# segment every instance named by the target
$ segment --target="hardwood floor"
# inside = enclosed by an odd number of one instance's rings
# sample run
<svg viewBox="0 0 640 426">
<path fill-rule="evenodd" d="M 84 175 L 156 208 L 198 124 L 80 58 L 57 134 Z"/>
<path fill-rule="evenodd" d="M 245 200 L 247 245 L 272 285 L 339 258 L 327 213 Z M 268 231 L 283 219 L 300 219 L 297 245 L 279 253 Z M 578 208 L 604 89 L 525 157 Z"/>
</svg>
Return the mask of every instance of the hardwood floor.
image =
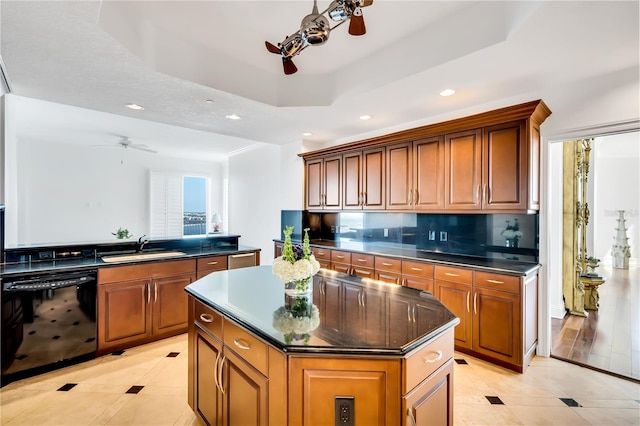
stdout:
<svg viewBox="0 0 640 426">
<path fill-rule="evenodd" d="M 588 310 L 589 314 L 587 318 L 568 314 L 562 319 L 552 319 L 552 345 L 551 356 L 614 374 L 640 383 L 640 266 L 632 265 L 628 270 L 611 268 L 610 266 L 600 266 L 599 273 L 606 277 L 606 282 L 599 287 L 600 301 L 598 310 Z"/>
</svg>

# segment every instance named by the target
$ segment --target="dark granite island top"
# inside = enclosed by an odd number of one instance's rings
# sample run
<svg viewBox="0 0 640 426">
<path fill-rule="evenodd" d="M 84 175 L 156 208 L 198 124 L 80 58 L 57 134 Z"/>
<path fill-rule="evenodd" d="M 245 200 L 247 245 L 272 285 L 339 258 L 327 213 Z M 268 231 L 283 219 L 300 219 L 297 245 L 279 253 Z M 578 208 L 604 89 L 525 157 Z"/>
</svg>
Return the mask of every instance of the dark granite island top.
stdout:
<svg viewBox="0 0 640 426">
<path fill-rule="evenodd" d="M 274 313 L 281 314 L 285 308 L 284 285 L 272 274 L 270 265 L 215 272 L 189 285 L 185 289 L 189 296 L 189 328 L 188 401 L 196 416 L 206 424 L 216 424 L 222 418 L 224 424 L 253 425 L 294 425 L 361 424 L 382 426 L 413 424 L 453 425 L 453 374 L 454 328 L 460 320 L 429 293 L 330 271 L 321 271 L 315 276 L 311 302 L 320 318 L 310 328 L 308 339 L 298 334 L 294 339 L 288 338 L 274 326 Z M 309 301 L 306 297 L 296 297 L 286 305 L 300 313 L 299 301 Z"/>
<path fill-rule="evenodd" d="M 431 293 L 330 271 L 322 271 L 314 277 L 314 290 L 312 300 L 314 305 L 323 304 L 325 308 L 320 311 L 320 324 L 316 330 L 311 331 L 309 341 L 288 341 L 283 334 L 274 328 L 274 313 L 285 306 L 284 284 L 271 273 L 271 266 L 258 266 L 252 268 L 224 271 L 211 274 L 186 287 L 186 291 L 200 301 L 241 325 L 284 352 L 319 353 L 339 353 L 344 354 L 365 353 L 369 355 L 403 355 L 457 324 L 460 320 L 435 298 Z M 358 324 L 347 324 L 354 321 L 351 314 L 366 302 L 362 299 L 370 299 L 376 316 Z M 333 300 L 326 297 L 321 288 L 324 279 L 342 283 L 344 298 Z M 406 311 L 417 306 L 423 314 L 418 325 L 414 323 L 418 320 Z M 354 297 L 359 305 L 350 307 L 347 292 L 362 294 Z M 342 314 L 342 318 L 336 318 L 335 313 Z M 404 333 L 410 329 L 415 333 Z M 396 313 L 396 306 L 402 311 Z M 344 290 L 345 285 L 349 286 L 349 290 Z"/>
</svg>

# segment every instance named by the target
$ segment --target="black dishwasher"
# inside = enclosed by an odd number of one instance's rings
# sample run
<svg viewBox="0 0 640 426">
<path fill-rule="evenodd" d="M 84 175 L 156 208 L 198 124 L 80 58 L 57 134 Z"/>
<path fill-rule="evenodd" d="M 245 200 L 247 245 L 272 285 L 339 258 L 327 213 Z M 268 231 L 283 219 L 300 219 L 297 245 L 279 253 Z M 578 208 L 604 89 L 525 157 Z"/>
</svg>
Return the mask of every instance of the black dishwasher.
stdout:
<svg viewBox="0 0 640 426">
<path fill-rule="evenodd" d="M 2 285 L 2 386 L 12 381 L 38 374 L 95 357 L 97 347 L 96 308 L 96 284 L 97 270 L 79 270 L 77 271 L 62 271 L 16 276 L 4 276 Z"/>
</svg>

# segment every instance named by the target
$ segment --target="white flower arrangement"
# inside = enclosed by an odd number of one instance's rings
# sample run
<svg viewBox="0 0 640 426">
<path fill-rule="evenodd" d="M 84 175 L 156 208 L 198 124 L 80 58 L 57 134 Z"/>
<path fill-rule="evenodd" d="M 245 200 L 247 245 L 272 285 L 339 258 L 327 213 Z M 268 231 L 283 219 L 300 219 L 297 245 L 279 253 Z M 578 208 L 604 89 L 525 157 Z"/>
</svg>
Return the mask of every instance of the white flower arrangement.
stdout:
<svg viewBox="0 0 640 426">
<path fill-rule="evenodd" d="M 511 225 L 509 220 L 506 221 L 507 225 L 506 229 L 504 229 L 501 233 L 501 234 L 504 238 L 509 240 L 512 239 L 518 239 L 522 237 L 523 235 L 522 231 L 519 230 L 519 223 L 517 218 L 516 218 L 513 225 Z"/>
<path fill-rule="evenodd" d="M 272 270 L 274 275 L 285 283 L 294 282 L 300 282 L 309 278 L 316 274 L 320 270 L 320 265 L 311 252 L 309 244 L 308 228 L 304 230 L 305 235 L 302 246 L 297 245 L 294 247 L 291 241 L 291 235 L 293 231 L 293 226 L 287 226 L 283 232 L 285 239 L 282 251 L 282 255 L 274 259 Z"/>
<path fill-rule="evenodd" d="M 274 312 L 273 321 L 273 325 L 276 330 L 284 334 L 285 340 L 289 344 L 293 339 L 294 335 L 299 335 L 303 336 L 304 340 L 308 341 L 310 332 L 316 329 L 320 325 L 319 310 L 315 305 L 311 305 L 311 312 L 309 316 L 304 315 L 296 317 L 291 310 L 283 306 L 279 308 Z"/>
</svg>

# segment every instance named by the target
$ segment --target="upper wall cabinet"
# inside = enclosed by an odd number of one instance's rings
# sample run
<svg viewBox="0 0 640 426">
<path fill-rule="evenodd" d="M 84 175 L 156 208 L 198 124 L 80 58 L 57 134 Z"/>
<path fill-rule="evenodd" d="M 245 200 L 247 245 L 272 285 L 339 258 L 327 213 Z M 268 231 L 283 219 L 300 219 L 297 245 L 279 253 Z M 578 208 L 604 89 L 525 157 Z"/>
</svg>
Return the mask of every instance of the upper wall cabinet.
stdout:
<svg viewBox="0 0 640 426">
<path fill-rule="evenodd" d="M 444 139 L 441 135 L 416 141 L 387 146 L 387 210 L 412 210 L 431 211 L 444 209 L 444 181 L 445 151 Z"/>
<path fill-rule="evenodd" d="M 306 168 L 306 208 L 310 210 L 327 209 L 342 209 L 342 156 L 327 156 L 329 157 L 310 160 L 305 162 Z"/>
<path fill-rule="evenodd" d="M 360 209 L 449 213 L 499 212 L 504 213 L 534 213 L 539 210 L 540 126 L 551 113 L 542 100 L 526 103 L 449 121 L 407 130 L 370 139 L 302 154 L 307 168 L 306 197 L 306 208 L 311 210 L 326 209 Z M 339 188 L 331 187 L 335 203 L 329 203 L 326 176 L 328 172 L 324 166 L 328 160 L 342 162 L 342 179 L 332 180 Z"/>
<path fill-rule="evenodd" d="M 343 187 L 344 193 L 344 198 L 343 209 L 348 210 L 357 210 L 368 209 L 381 210 L 385 209 L 385 147 L 360 151 L 348 152 L 343 155 L 344 173 Z"/>
</svg>

